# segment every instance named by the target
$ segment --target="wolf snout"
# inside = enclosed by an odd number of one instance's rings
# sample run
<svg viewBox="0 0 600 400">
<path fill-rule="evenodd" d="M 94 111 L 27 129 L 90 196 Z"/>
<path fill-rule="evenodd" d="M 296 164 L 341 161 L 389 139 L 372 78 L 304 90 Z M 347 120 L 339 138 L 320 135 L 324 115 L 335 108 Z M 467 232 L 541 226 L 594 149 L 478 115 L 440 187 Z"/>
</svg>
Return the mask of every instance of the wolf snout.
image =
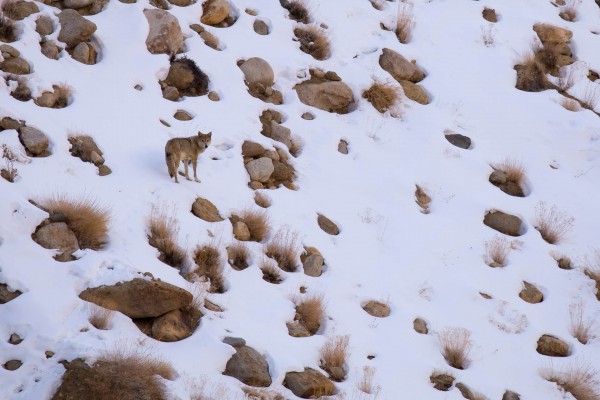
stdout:
<svg viewBox="0 0 600 400">
<path fill-rule="evenodd" d="M 205 148 L 208 148 L 208 145 L 205 145 Z"/>
</svg>

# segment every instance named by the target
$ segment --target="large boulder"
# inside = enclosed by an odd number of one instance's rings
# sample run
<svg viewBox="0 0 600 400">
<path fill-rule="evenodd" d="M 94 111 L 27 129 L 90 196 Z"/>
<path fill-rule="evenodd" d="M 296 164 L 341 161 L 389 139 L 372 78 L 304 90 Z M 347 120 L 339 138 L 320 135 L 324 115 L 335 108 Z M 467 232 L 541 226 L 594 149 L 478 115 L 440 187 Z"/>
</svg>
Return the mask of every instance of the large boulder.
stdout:
<svg viewBox="0 0 600 400">
<path fill-rule="evenodd" d="M 565 342 L 558 338 L 554 336 L 545 334 L 540 337 L 537 343 L 537 347 L 536 349 L 538 353 L 543 355 L 555 357 L 565 357 L 569 356 L 569 345 Z"/>
<path fill-rule="evenodd" d="M 312 396 L 330 396 L 334 394 L 335 390 L 335 386 L 326 376 L 315 370 L 310 368 L 305 368 L 304 372 L 287 372 L 283 384 L 283 385 L 292 391 L 297 396 L 305 399 L 312 398 Z"/>
<path fill-rule="evenodd" d="M 71 254 L 79 249 L 78 241 L 75 234 L 68 226 L 65 222 L 53 222 L 40 227 L 32 236 L 33 238 L 38 244 L 47 249 L 57 249 L 61 252 L 54 258 L 58 261 L 71 261 L 75 259 Z"/>
<path fill-rule="evenodd" d="M 272 381 L 269 371 L 269 367 L 267 362 L 263 356 L 254 349 L 243 344 L 242 346 L 236 346 L 236 352 L 227 362 L 225 370 L 222 374 L 234 377 L 247 385 L 257 387 L 269 387 Z"/>
<path fill-rule="evenodd" d="M 231 11 L 231 6 L 227 0 L 209 0 L 203 3 L 203 14 L 201 18 L 201 22 L 208 25 L 217 25 L 224 21 L 229 15 Z"/>
<path fill-rule="evenodd" d="M 262 157 L 255 160 L 248 162 L 245 166 L 249 174 L 252 181 L 267 182 L 271 176 L 275 169 L 273 164 L 273 160 L 267 157 Z"/>
<path fill-rule="evenodd" d="M 208 200 L 200 197 L 198 197 L 195 201 L 192 206 L 192 213 L 199 218 L 205 221 L 210 222 L 219 222 L 224 220 L 220 215 L 218 210 L 214 204 Z"/>
<path fill-rule="evenodd" d="M 94 288 L 89 288 L 80 293 L 79 297 L 85 300 L 96 304 L 105 308 L 121 312 L 131 318 L 147 318 L 158 317 L 171 311 L 186 307 L 190 305 L 193 298 L 192 294 L 185 290 L 173 285 L 160 281 L 149 280 L 137 278 L 130 281 L 110 286 L 102 286 Z"/>
<path fill-rule="evenodd" d="M 149 32 L 146 41 L 146 45 L 149 52 L 153 54 L 161 54 L 174 55 L 183 45 L 183 34 L 177 18 L 166 11 L 158 9 L 143 10 L 149 25 Z"/>
<path fill-rule="evenodd" d="M 82 17 L 77 11 L 70 9 L 65 9 L 58 16 L 61 28 L 58 36 L 58 40 L 64 42 L 68 48 L 73 48 L 82 42 L 86 42 L 97 29 L 96 24 Z"/>
<path fill-rule="evenodd" d="M 350 87 L 346 84 L 340 81 L 323 81 L 311 79 L 303 82 L 294 87 L 301 102 L 307 105 L 312 106 L 330 112 L 334 112 L 340 114 L 345 114 L 351 111 L 351 108 L 354 103 L 353 93 Z"/>
<path fill-rule="evenodd" d="M 502 233 L 511 236 L 518 236 L 522 235 L 522 221 L 519 217 L 512 215 L 499 211 L 489 211 L 484 217 L 483 221 L 485 225 Z"/>
<path fill-rule="evenodd" d="M 28 152 L 33 156 L 42 156 L 47 155 L 47 151 L 49 146 L 49 142 L 47 137 L 43 132 L 36 128 L 30 127 L 22 127 L 19 132 L 19 138 L 21 142 Z"/>
<path fill-rule="evenodd" d="M 250 88 L 254 86 L 261 85 L 265 88 L 273 86 L 274 80 L 274 73 L 268 62 L 261 58 L 257 57 L 253 57 L 247 60 L 246 60 L 239 66 L 243 73 L 245 80 Z"/>
<path fill-rule="evenodd" d="M 395 79 L 399 82 L 406 80 L 415 83 L 419 82 L 425 78 L 425 73 L 413 63 L 409 61 L 401 55 L 385 47 L 379 61 L 381 68 L 388 72 Z"/>
</svg>

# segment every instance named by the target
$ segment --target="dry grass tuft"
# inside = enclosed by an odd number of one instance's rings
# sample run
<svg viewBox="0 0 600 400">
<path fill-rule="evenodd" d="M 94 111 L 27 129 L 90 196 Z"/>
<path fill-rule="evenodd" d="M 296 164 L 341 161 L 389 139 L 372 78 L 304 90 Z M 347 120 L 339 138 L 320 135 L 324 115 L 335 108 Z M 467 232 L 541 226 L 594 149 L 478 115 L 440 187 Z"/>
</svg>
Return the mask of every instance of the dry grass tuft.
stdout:
<svg viewBox="0 0 600 400">
<path fill-rule="evenodd" d="M 501 171 L 506 175 L 507 180 L 519 186 L 523 185 L 526 172 L 524 165 L 519 161 L 515 159 L 507 158 L 502 162 L 492 167 L 496 170 Z"/>
<path fill-rule="evenodd" d="M 303 0 L 280 0 L 281 6 L 288 10 L 290 18 L 298 22 L 306 24 L 310 22 L 310 14 L 308 8 Z"/>
<path fill-rule="evenodd" d="M 349 354 L 349 336 L 343 336 L 329 337 L 328 339 L 321 349 L 320 353 L 321 363 L 321 368 L 328 372 L 332 380 L 340 382 L 346 378 L 347 371 L 346 370 L 346 365 Z"/>
<path fill-rule="evenodd" d="M 485 260 L 488 265 L 493 268 L 502 267 L 506 266 L 507 257 L 511 248 L 511 246 L 506 238 L 501 236 L 497 236 L 493 239 L 484 243 L 486 251 L 485 256 Z"/>
<path fill-rule="evenodd" d="M 15 24 L 12 20 L 3 15 L 3 13 L 0 13 L 0 41 L 6 42 L 10 43 L 16 41 L 17 37 Z"/>
<path fill-rule="evenodd" d="M 264 280 L 270 283 L 277 284 L 281 283 L 283 281 L 283 277 L 281 275 L 280 271 L 275 263 L 270 259 L 266 258 L 262 260 L 260 268 L 263 274 L 263 280 Z"/>
<path fill-rule="evenodd" d="M 560 69 L 558 78 L 557 83 L 558 88 L 563 91 L 566 92 L 572 88 L 576 84 L 577 80 L 575 72 L 575 68 L 571 67 L 564 67 Z"/>
<path fill-rule="evenodd" d="M 363 366 L 363 378 L 358 382 L 357 386 L 358 390 L 362 392 L 367 394 L 371 394 L 375 395 L 374 398 L 376 398 L 380 390 L 380 386 L 374 386 L 374 376 L 376 371 L 375 367 L 369 366 Z"/>
<path fill-rule="evenodd" d="M 462 370 L 468 366 L 468 357 L 472 344 L 469 331 L 463 328 L 449 328 L 440 333 L 438 339 L 442 347 L 442 355 L 450 366 Z"/>
<path fill-rule="evenodd" d="M 590 365 L 583 365 L 573 366 L 574 365 L 562 370 L 557 370 L 553 368 L 547 368 L 539 372 L 544 380 L 556 383 L 561 389 L 570 394 L 577 400 L 600 400 L 600 384 L 597 378 L 597 371 L 593 369 Z"/>
<path fill-rule="evenodd" d="M 307 25 L 305 26 L 299 26 L 294 29 L 294 33 L 300 43 L 300 50 L 310 55 L 317 60 L 326 60 L 330 55 L 330 44 L 325 32 L 319 25 Z"/>
<path fill-rule="evenodd" d="M 242 389 L 244 393 L 245 398 L 251 400 L 285 400 L 285 397 L 278 393 L 274 391 L 267 389 L 258 388 L 250 387 L 243 387 Z"/>
<path fill-rule="evenodd" d="M 401 43 L 405 44 L 409 42 L 414 28 L 416 24 L 413 11 L 413 3 L 401 2 L 398 5 L 396 24 L 395 29 L 395 33 L 398 39 Z"/>
<path fill-rule="evenodd" d="M 245 243 L 241 242 L 236 242 L 227 247 L 228 261 L 233 268 L 237 270 L 242 270 L 246 269 L 249 265 L 248 261 L 250 256 L 250 253 L 248 247 Z"/>
<path fill-rule="evenodd" d="M 271 199 L 265 194 L 261 192 L 256 191 L 255 194 L 254 198 L 256 205 L 257 205 L 262 208 L 267 208 L 271 206 Z"/>
<path fill-rule="evenodd" d="M 250 233 L 250 240 L 258 242 L 262 242 L 268 235 L 271 229 L 270 222 L 268 215 L 265 210 L 259 210 L 247 209 L 242 212 L 239 218 L 246 224 Z"/>
<path fill-rule="evenodd" d="M 168 380 L 174 380 L 177 374 L 171 364 L 160 358 L 149 353 L 148 350 L 139 350 L 137 347 L 128 349 L 119 348 L 106 352 L 99 357 L 96 363 L 112 363 L 118 365 L 127 371 L 127 375 L 131 374 L 134 378 L 136 376 L 149 378 L 159 376 Z M 120 396 L 115 396 L 111 398 L 120 398 Z"/>
<path fill-rule="evenodd" d="M 18 171 L 14 165 L 15 161 L 16 161 L 16 157 L 12 151 L 8 147 L 6 144 L 2 144 L 2 157 L 5 163 L 5 168 L 0 171 L 0 175 L 5 179 L 10 182 L 14 182 L 18 175 Z"/>
<path fill-rule="evenodd" d="M 578 112 L 582 109 L 580 105 L 577 101 L 567 98 L 562 98 L 560 102 L 560 105 L 567 110 L 573 112 Z"/>
<path fill-rule="evenodd" d="M 217 244 L 213 243 L 210 243 L 199 247 L 194 252 L 194 261 L 197 267 L 191 271 L 199 276 L 207 278 L 210 282 L 210 287 L 208 291 L 212 293 L 225 293 L 224 283 L 224 279 L 222 271 L 222 261 L 220 252 Z"/>
<path fill-rule="evenodd" d="M 556 244 L 565 238 L 574 225 L 574 218 L 559 210 L 554 206 L 548 208 L 544 202 L 540 202 L 536 208 L 534 224 L 535 228 L 539 231 L 543 239 L 550 244 Z"/>
<path fill-rule="evenodd" d="M 181 270 L 185 268 L 186 264 L 186 250 L 177 244 L 177 239 L 179 230 L 179 226 L 178 222 L 172 213 L 167 211 L 165 206 L 160 206 L 153 205 L 149 216 L 147 222 L 149 232 L 147 236 L 149 244 L 154 247 L 159 251 L 159 260 L 170 266 Z"/>
<path fill-rule="evenodd" d="M 110 218 L 110 208 L 99 205 L 96 200 L 88 196 L 83 196 L 77 199 L 72 199 L 64 195 L 57 195 L 45 201 L 45 206 L 49 211 L 50 214 L 64 214 L 68 227 L 76 234 L 80 248 L 85 249 L 101 250 L 106 246 L 107 242 L 108 225 Z"/>
<path fill-rule="evenodd" d="M 89 316 L 89 321 L 95 328 L 100 330 L 104 330 L 108 329 L 110 321 L 115 311 L 94 305 L 91 305 Z"/>
<path fill-rule="evenodd" d="M 567 0 L 564 6 L 560 10 L 559 16 L 563 19 L 570 22 L 574 22 L 577 16 L 577 11 L 581 3 L 581 0 Z"/>
<path fill-rule="evenodd" d="M 416 186 L 415 195 L 415 200 L 421 209 L 422 214 L 427 214 L 431 211 L 430 210 L 429 206 L 432 200 L 430 196 L 429 196 L 424 188 L 418 185 L 414 185 Z"/>
<path fill-rule="evenodd" d="M 284 271 L 289 272 L 293 272 L 297 270 L 300 251 L 298 243 L 298 233 L 287 229 L 280 229 L 265 247 L 265 252 L 266 256 L 276 261 L 278 266 Z"/>
<path fill-rule="evenodd" d="M 577 304 L 569 306 L 570 318 L 570 333 L 582 344 L 587 344 L 592 337 L 592 330 L 594 327 L 594 320 L 586 320 L 584 314 L 584 305 L 581 303 Z"/>
<path fill-rule="evenodd" d="M 392 108 L 399 100 L 400 96 L 398 87 L 390 83 L 374 81 L 368 90 L 363 91 L 362 97 L 369 101 L 377 111 L 384 113 Z"/>
<path fill-rule="evenodd" d="M 546 76 L 546 68 L 538 58 L 538 54 L 543 48 L 539 44 L 534 46 L 533 52 L 527 54 L 521 57 L 521 59 L 517 61 L 515 68 L 517 71 L 517 81 L 516 88 L 524 91 L 535 92 L 546 90 L 550 84 Z"/>
<path fill-rule="evenodd" d="M 597 249 L 592 256 L 587 256 L 586 261 L 585 272 L 588 277 L 595 281 L 596 291 L 597 289 L 596 296 L 599 301 L 600 299 L 600 250 Z"/>
<path fill-rule="evenodd" d="M 311 335 L 314 335 L 319 329 L 325 314 L 324 296 L 316 295 L 312 295 L 298 303 L 296 307 L 296 320 L 306 328 Z"/>
</svg>

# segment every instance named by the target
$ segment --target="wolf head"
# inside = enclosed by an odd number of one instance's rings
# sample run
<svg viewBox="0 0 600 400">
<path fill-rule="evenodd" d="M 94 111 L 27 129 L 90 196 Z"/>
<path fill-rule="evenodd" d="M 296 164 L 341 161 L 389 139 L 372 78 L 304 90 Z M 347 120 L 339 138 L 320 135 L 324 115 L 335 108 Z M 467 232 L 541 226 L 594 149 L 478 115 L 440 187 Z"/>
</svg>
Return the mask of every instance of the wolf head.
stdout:
<svg viewBox="0 0 600 400">
<path fill-rule="evenodd" d="M 199 143 L 200 147 L 204 146 L 204 148 L 208 148 L 209 144 L 210 146 L 211 140 L 212 132 L 210 132 L 206 134 L 204 134 L 199 131 L 197 135 L 198 135 Z"/>
</svg>

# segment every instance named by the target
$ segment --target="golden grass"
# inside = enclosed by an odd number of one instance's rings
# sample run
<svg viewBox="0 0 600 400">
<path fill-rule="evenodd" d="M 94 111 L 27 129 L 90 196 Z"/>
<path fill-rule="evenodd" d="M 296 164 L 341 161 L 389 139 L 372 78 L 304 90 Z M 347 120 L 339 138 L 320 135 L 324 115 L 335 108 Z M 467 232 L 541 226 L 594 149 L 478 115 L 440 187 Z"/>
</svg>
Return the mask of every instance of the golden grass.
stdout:
<svg viewBox="0 0 600 400">
<path fill-rule="evenodd" d="M 442 355 L 450 366 L 460 370 L 465 369 L 468 365 L 469 360 L 468 357 L 472 344 L 470 338 L 470 334 L 465 328 L 450 328 L 441 332 L 438 338 L 442 348 Z"/>
<path fill-rule="evenodd" d="M 260 388 L 248 387 L 243 387 L 242 390 L 246 399 L 253 400 L 285 400 L 285 397 L 278 393 L 272 390 Z"/>
<path fill-rule="evenodd" d="M 401 43 L 405 44 L 409 42 L 414 28 L 416 24 L 413 11 L 413 3 L 401 2 L 398 5 L 397 15 L 395 28 L 395 32 L 396 36 Z"/>
<path fill-rule="evenodd" d="M 539 231 L 543 239 L 550 244 L 556 244 L 565 238 L 572 228 L 574 224 L 574 218 L 559 210 L 554 205 L 550 208 L 547 207 L 546 203 L 540 202 L 536 208 L 534 224 L 535 228 Z"/>
<path fill-rule="evenodd" d="M 48 209 L 50 214 L 63 214 L 66 218 L 66 222 L 69 227 L 76 235 L 80 248 L 85 249 L 101 250 L 106 246 L 107 242 L 108 225 L 111 213 L 109 208 L 98 204 L 97 200 L 86 195 L 76 199 L 63 195 L 56 195 L 44 202 L 45 207 Z"/>
<path fill-rule="evenodd" d="M 512 182 L 520 186 L 523 184 L 526 172 L 524 165 L 519 161 L 515 159 L 508 158 L 498 164 L 493 166 L 496 170 L 504 172 L 508 181 Z"/>
<path fill-rule="evenodd" d="M 590 319 L 586 319 L 584 313 L 584 306 L 581 302 L 580 303 L 569 306 L 570 317 L 570 326 L 569 330 L 572 335 L 582 344 L 587 344 L 592 336 L 592 331 L 594 327 L 594 320 Z"/>
<path fill-rule="evenodd" d="M 357 384 L 358 390 L 364 393 L 369 394 L 373 394 L 375 399 L 381 388 L 374 385 L 374 376 L 376 371 L 375 367 L 369 366 L 363 366 L 363 375 L 361 380 Z"/>
<path fill-rule="evenodd" d="M 581 0 L 567 0 L 564 6 L 561 6 L 559 16 L 563 19 L 567 21 L 572 22 L 576 20 L 577 14 L 578 9 L 581 3 Z"/>
<path fill-rule="evenodd" d="M 556 383 L 562 390 L 571 394 L 577 400 L 600 400 L 600 384 L 597 378 L 597 371 L 593 369 L 590 365 L 581 364 L 579 365 L 572 365 L 563 369 L 559 370 L 552 368 L 546 368 L 540 371 L 542 378 L 548 381 Z"/>
<path fill-rule="evenodd" d="M 262 260 L 260 268 L 263 274 L 263 280 L 264 280 L 270 283 L 277 284 L 281 283 L 284 280 L 277 266 L 273 260 L 266 258 Z"/>
<path fill-rule="evenodd" d="M 539 59 L 538 55 L 542 49 L 541 45 L 537 44 L 530 53 L 523 55 L 516 63 L 516 67 L 518 75 L 516 88 L 521 90 L 533 92 L 543 91 L 549 87 L 549 83 L 546 74 L 546 67 Z M 551 62 L 551 60 L 549 61 L 546 56 L 546 62 Z"/>
<path fill-rule="evenodd" d="M 177 240 L 179 229 L 179 225 L 177 220 L 172 213 L 167 210 L 165 205 L 159 206 L 153 205 L 147 221 L 148 232 L 148 243 L 159 251 L 159 260 L 172 267 L 182 270 L 186 265 L 186 250 L 177 244 Z"/>
<path fill-rule="evenodd" d="M 270 222 L 268 215 L 265 210 L 259 210 L 247 209 L 243 211 L 239 217 L 241 221 L 245 223 L 250 233 L 250 240 L 258 242 L 262 242 L 269 234 L 271 229 Z"/>
<path fill-rule="evenodd" d="M 320 351 L 321 367 L 322 368 L 329 373 L 331 379 L 337 381 L 343 381 L 346 377 L 347 372 L 346 369 L 346 365 L 349 354 L 349 335 L 339 336 L 329 337 L 323 346 Z"/>
<path fill-rule="evenodd" d="M 319 25 L 307 25 L 305 26 L 299 26 L 294 29 L 294 33 L 300 43 L 300 50 L 310 55 L 317 60 L 326 60 L 330 55 L 330 44 L 325 32 Z"/>
<path fill-rule="evenodd" d="M 111 320 L 114 314 L 114 311 L 101 307 L 94 305 L 90 305 L 89 321 L 95 328 L 100 330 L 104 330 L 108 329 Z"/>
<path fill-rule="evenodd" d="M 296 307 L 297 319 L 308 331 L 312 336 L 320 329 L 321 322 L 325 315 L 325 310 L 324 299 L 322 295 L 312 295 L 298 303 Z"/>
<path fill-rule="evenodd" d="M 126 369 L 134 375 L 151 377 L 158 376 L 168 380 L 174 380 L 177 374 L 172 365 L 159 357 L 151 354 L 148 350 L 141 350 L 136 347 L 126 348 L 121 347 L 105 352 L 98 358 L 96 362 L 100 362 L 115 363 Z M 119 398 L 117 395 L 115 398 Z"/>
<path fill-rule="evenodd" d="M 287 229 L 280 229 L 265 247 L 265 252 L 266 256 L 276 261 L 278 266 L 284 271 L 289 272 L 293 272 L 297 270 L 300 251 L 298 243 L 298 233 Z"/>
<path fill-rule="evenodd" d="M 237 270 L 242 270 L 246 269 L 249 265 L 248 261 L 250 257 L 250 253 L 248 247 L 245 243 L 241 242 L 235 242 L 227 247 L 228 261 L 233 268 Z"/>
<path fill-rule="evenodd" d="M 206 277 L 210 282 L 209 292 L 214 293 L 224 293 L 225 289 L 224 284 L 224 279 L 222 271 L 222 261 L 220 252 L 216 243 L 210 243 L 197 247 L 194 253 L 194 261 L 197 267 L 191 271 L 201 277 Z"/>
<path fill-rule="evenodd" d="M 289 13 L 290 19 L 294 20 L 298 22 L 306 24 L 310 22 L 310 13 L 304 1 L 302 0 L 285 0 L 281 2 L 282 6 L 287 9 Z"/>
<path fill-rule="evenodd" d="M 510 244 L 506 238 L 502 236 L 495 236 L 493 239 L 484 243 L 485 249 L 485 260 L 488 265 L 493 268 L 502 267 L 506 266 L 507 262 L 507 257 L 509 253 L 511 248 Z"/>
<path fill-rule="evenodd" d="M 395 105 L 396 105 L 400 97 L 398 87 L 390 83 L 384 82 L 374 81 L 370 87 L 370 88 L 362 92 L 362 97 L 369 101 L 377 111 L 384 113 L 389 110 Z"/>
</svg>

